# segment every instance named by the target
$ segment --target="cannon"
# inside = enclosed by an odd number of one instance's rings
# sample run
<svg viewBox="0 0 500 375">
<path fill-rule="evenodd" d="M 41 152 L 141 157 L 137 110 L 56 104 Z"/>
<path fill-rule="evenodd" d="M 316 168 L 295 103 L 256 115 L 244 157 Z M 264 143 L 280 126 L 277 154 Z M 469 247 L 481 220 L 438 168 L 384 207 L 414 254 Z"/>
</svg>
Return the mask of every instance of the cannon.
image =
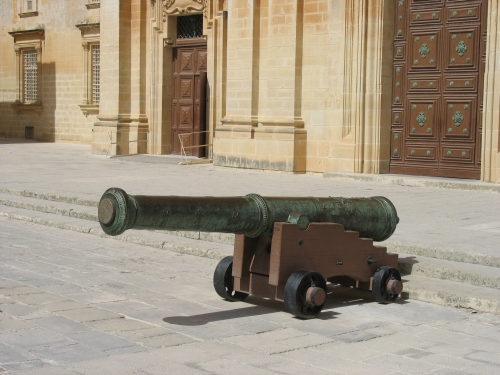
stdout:
<svg viewBox="0 0 500 375">
<path fill-rule="evenodd" d="M 129 229 L 215 232 L 235 234 L 234 253 L 220 261 L 214 272 L 213 284 L 218 295 L 229 301 L 243 301 L 249 294 L 284 302 L 286 310 L 297 317 L 306 319 L 315 317 L 321 312 L 327 296 L 327 282 L 371 291 L 376 301 L 386 303 L 394 301 L 402 291 L 403 286 L 398 268 L 398 255 L 389 253 L 385 247 L 373 246 L 373 241 L 384 241 L 393 234 L 399 221 L 394 205 L 386 197 L 352 198 L 329 197 L 325 198 L 265 197 L 255 194 L 238 197 L 131 196 L 119 188 L 110 188 L 103 194 L 98 207 L 99 222 L 104 232 L 109 235 L 118 235 Z"/>
</svg>

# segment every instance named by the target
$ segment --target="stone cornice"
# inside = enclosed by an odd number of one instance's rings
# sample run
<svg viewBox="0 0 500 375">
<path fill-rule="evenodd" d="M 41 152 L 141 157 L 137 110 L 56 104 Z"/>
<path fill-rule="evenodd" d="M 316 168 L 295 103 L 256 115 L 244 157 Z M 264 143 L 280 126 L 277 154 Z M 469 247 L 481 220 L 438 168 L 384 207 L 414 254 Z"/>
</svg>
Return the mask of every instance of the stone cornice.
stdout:
<svg viewBox="0 0 500 375">
<path fill-rule="evenodd" d="M 85 29 L 90 29 L 95 28 L 100 29 L 100 23 L 80 23 L 82 24 L 77 24 L 74 26 L 80 29 L 80 30 Z"/>
<path fill-rule="evenodd" d="M 14 36 L 28 34 L 38 34 L 43 35 L 45 30 L 42 28 L 36 28 L 38 29 L 22 30 L 18 30 L 7 32 L 11 35 Z"/>
</svg>

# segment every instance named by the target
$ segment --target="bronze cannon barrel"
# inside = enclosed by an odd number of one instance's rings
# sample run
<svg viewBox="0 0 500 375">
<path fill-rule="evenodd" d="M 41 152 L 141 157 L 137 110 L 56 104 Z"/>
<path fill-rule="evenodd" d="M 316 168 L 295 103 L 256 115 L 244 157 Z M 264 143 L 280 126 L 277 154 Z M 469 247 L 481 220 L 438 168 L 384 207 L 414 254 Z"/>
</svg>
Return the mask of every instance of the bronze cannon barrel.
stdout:
<svg viewBox="0 0 500 375">
<path fill-rule="evenodd" d="M 175 196 L 133 196 L 118 188 L 110 188 L 103 195 L 99 203 L 98 214 L 101 227 L 107 235 L 118 235 L 129 229 L 215 232 L 243 234 L 249 237 L 256 237 L 262 234 L 272 234 L 273 223 L 287 221 L 291 212 L 306 216 L 309 222 L 329 222 L 342 224 L 346 230 L 358 231 L 361 237 L 382 241 L 390 237 L 393 233 L 399 220 L 394 205 L 386 197 L 348 198 L 330 197 L 326 198 L 304 197 L 264 197 L 254 194 L 238 197 L 197 197 Z"/>
</svg>

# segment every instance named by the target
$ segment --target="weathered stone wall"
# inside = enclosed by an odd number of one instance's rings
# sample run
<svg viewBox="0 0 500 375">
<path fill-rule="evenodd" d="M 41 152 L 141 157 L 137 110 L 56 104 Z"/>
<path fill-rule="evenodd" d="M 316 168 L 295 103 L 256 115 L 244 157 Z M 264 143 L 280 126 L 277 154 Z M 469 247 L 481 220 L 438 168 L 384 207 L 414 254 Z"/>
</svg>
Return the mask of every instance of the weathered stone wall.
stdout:
<svg viewBox="0 0 500 375">
<path fill-rule="evenodd" d="M 97 116 L 93 115 L 85 116 L 79 106 L 85 94 L 84 72 L 82 38 L 80 31 L 75 25 L 85 23 L 99 23 L 99 9 L 86 9 L 87 0 L 61 0 L 55 1 L 37 0 L 38 14 L 26 17 L 19 17 L 19 0 L 0 2 L 0 136 L 7 137 L 23 138 L 25 134 L 25 126 L 34 126 L 34 140 L 82 143 L 90 143 L 92 127 Z M 41 112 L 26 110 L 17 111 L 11 106 L 16 98 L 16 61 L 14 47 L 14 38 L 7 32 L 44 28 L 41 50 L 41 87 L 39 93 L 43 107 Z"/>
<path fill-rule="evenodd" d="M 227 104 L 220 124 L 216 124 L 214 140 L 214 164 L 219 165 L 246 168 L 269 169 L 297 172 L 355 172 L 378 173 L 387 172 L 389 162 L 391 62 L 394 2 L 386 0 L 345 0 L 341 1 L 319 0 L 265 0 L 254 2 L 235 0 L 228 3 L 227 50 L 227 80 L 216 84 L 226 85 Z"/>
</svg>

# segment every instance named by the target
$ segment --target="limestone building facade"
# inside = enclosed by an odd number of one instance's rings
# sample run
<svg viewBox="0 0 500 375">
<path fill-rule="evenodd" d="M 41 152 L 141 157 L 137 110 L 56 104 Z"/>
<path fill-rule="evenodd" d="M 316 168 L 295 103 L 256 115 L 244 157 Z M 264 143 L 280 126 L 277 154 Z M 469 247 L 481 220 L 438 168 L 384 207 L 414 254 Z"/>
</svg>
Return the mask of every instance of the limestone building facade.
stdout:
<svg viewBox="0 0 500 375">
<path fill-rule="evenodd" d="M 496 63 L 500 46 L 498 0 L 56 0 L 13 0 L 0 2 L 0 136 L 90 144 L 94 154 L 117 155 L 141 153 L 158 154 L 179 154 L 183 146 L 188 154 L 212 159 L 215 165 L 242 168 L 268 169 L 298 173 L 311 172 L 393 173 L 468 178 L 500 183 L 500 64 Z"/>
</svg>

